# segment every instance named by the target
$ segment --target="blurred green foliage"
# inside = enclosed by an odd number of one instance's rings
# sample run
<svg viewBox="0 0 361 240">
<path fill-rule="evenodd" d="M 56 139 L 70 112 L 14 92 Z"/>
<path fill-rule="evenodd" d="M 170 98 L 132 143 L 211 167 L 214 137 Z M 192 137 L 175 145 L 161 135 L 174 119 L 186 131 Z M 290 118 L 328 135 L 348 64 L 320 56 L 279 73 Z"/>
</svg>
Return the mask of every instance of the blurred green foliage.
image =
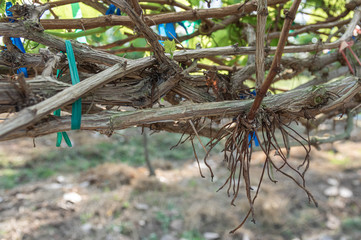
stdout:
<svg viewBox="0 0 361 240">
<path fill-rule="evenodd" d="M 182 239 L 191 240 L 205 240 L 199 231 L 195 230 L 191 231 L 186 231 L 182 233 L 181 237 Z"/>
<path fill-rule="evenodd" d="M 356 230 L 361 232 L 361 217 L 355 217 L 351 218 L 347 218 L 342 221 L 341 225 L 343 230 L 347 232 L 351 232 Z"/>
</svg>

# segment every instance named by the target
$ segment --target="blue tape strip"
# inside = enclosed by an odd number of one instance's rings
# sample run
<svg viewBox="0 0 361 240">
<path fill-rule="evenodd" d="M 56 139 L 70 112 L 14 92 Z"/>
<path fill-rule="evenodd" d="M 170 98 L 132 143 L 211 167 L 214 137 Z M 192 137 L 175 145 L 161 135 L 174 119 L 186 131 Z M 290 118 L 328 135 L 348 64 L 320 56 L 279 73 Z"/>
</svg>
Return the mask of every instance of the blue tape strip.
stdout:
<svg viewBox="0 0 361 240">
<path fill-rule="evenodd" d="M 176 38 L 177 36 L 174 25 L 173 23 L 166 23 L 165 26 L 167 36 L 169 40 L 172 40 Z"/>
<path fill-rule="evenodd" d="M 115 5 L 111 4 L 110 4 L 108 9 L 105 14 L 105 15 L 109 15 L 114 14 L 116 8 Z"/>
<path fill-rule="evenodd" d="M 13 5 L 12 6 L 12 2 L 6 2 L 6 14 L 8 17 L 12 17 L 13 15 L 14 14 L 10 11 L 9 10 Z M 11 19 L 8 21 L 13 22 L 14 22 L 14 19 Z"/>
<path fill-rule="evenodd" d="M 250 148 L 250 144 L 253 139 L 256 147 L 260 146 L 259 145 L 259 142 L 255 133 L 256 132 L 251 132 L 248 136 L 248 140 L 249 146 Z M 241 99 L 242 99 L 242 100 L 247 98 L 247 95 L 242 94 L 238 97 Z M 250 92 L 251 95 L 256 96 L 256 91 L 254 90 Z"/>
<path fill-rule="evenodd" d="M 176 38 L 177 36 L 174 25 L 174 23 L 167 23 L 165 24 L 160 24 L 158 25 L 158 29 L 159 35 L 163 36 L 167 36 L 169 40 L 172 40 Z"/>
<path fill-rule="evenodd" d="M 252 140 L 254 140 L 255 146 L 257 147 L 259 146 L 259 142 L 255 133 L 256 132 L 251 132 L 248 136 L 248 142 L 250 146 Z"/>
<path fill-rule="evenodd" d="M 26 52 L 20 38 L 12 38 L 12 37 L 10 38 L 12 42 L 20 51 L 24 53 Z M 10 11 L 8 10 L 12 7 L 12 3 L 10 2 L 6 2 L 6 14 L 8 17 L 12 17 L 13 15 L 14 14 Z M 26 78 L 28 77 L 28 75 L 27 68 L 26 68 L 22 67 L 24 68 L 19 68 L 17 71 L 18 74 L 23 73 Z M 11 22 L 15 22 L 15 20 L 13 19 L 8 20 Z"/>
<path fill-rule="evenodd" d="M 159 35 L 164 36 L 166 36 L 165 25 L 166 24 L 160 24 L 159 23 L 158 28 Z"/>
<path fill-rule="evenodd" d="M 106 12 L 105 15 L 113 15 L 111 14 L 121 15 L 121 12 L 119 8 L 115 8 L 117 7 L 113 4 L 110 4 L 109 7 Z"/>
</svg>

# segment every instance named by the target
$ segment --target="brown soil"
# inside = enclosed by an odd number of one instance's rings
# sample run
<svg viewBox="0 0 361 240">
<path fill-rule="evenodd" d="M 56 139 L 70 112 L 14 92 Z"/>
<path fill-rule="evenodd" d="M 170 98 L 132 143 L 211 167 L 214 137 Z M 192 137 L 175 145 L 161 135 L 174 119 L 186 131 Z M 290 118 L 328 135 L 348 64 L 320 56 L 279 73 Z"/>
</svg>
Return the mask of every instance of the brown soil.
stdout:
<svg viewBox="0 0 361 240">
<path fill-rule="evenodd" d="M 229 173 L 224 167 L 220 155 L 214 155 L 210 162 L 216 174 L 214 182 L 210 182 L 208 171 L 202 166 L 207 178 L 201 178 L 196 164 L 191 160 L 176 164 L 162 160 L 153 160 L 157 166 L 156 177 L 148 177 L 146 168 L 135 168 L 124 164 L 106 163 L 79 174 L 55 176 L 45 180 L 24 184 L 9 190 L 0 190 L 0 239 L 46 240 L 51 239 L 163 239 L 204 239 L 203 235 L 207 232 L 217 233 L 220 239 L 296 239 L 318 239 L 322 240 L 333 239 L 361 239 L 361 175 L 360 144 L 352 142 L 339 142 L 332 146 L 328 144 L 322 146 L 322 151 L 313 150 L 311 156 L 311 165 L 306 177 L 308 187 L 319 204 L 318 208 L 309 204 L 306 194 L 290 180 L 275 172 L 276 184 L 272 183 L 269 179 L 265 179 L 255 206 L 255 224 L 249 222 L 234 235 L 228 235 L 229 231 L 240 223 L 248 210 L 248 204 L 244 194 L 236 201 L 236 207 L 230 205 L 231 198 L 227 197 L 226 190 L 216 191 L 222 184 Z M 40 140 L 37 148 L 30 150 L 31 140 L 23 140 L 15 142 L 1 143 L 1 151 L 5 154 L 13 154 L 15 161 L 35 151 L 43 151 L 46 147 L 46 140 Z M 254 153 L 252 186 L 256 186 L 262 167 L 263 157 L 261 153 Z M 296 165 L 302 162 L 302 148 L 292 148 L 290 161 Z M 337 193 L 325 195 L 325 190 L 333 186 Z M 351 191 L 352 196 L 348 195 L 347 189 Z M 337 153 L 330 152 L 337 149 Z"/>
</svg>

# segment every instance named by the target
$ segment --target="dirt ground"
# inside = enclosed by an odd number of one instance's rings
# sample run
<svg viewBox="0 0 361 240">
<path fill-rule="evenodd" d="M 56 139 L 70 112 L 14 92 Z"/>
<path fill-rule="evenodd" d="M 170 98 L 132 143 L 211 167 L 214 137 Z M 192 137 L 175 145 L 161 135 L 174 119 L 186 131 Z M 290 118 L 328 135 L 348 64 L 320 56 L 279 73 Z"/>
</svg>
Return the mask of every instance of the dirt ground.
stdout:
<svg viewBox="0 0 361 240">
<path fill-rule="evenodd" d="M 83 239 L 146 239 L 151 240 L 196 239 L 232 239 L 251 240 L 255 239 L 278 240 L 286 239 L 301 240 L 354 240 L 361 239 L 361 150 L 359 142 L 347 141 L 323 145 L 321 151 L 313 150 L 311 154 L 311 165 L 306 175 L 307 187 L 318 202 L 318 208 L 309 203 L 306 194 L 290 180 L 275 172 L 273 177 L 279 182 L 275 185 L 266 177 L 255 205 L 255 224 L 248 220 L 245 226 L 231 236 L 228 232 L 240 223 L 248 210 L 248 204 L 244 193 L 236 202 L 236 206 L 231 206 L 226 190 L 217 191 L 228 175 L 220 154 L 214 154 L 209 161 L 216 175 L 213 183 L 210 181 L 209 174 L 203 163 L 201 167 L 207 178 L 200 178 L 198 167 L 193 159 L 175 162 L 162 159 L 151 159 L 156 169 L 156 177 L 149 177 L 146 167 L 133 167 L 123 163 L 106 162 L 86 170 L 73 173 L 56 173 L 50 177 L 28 182 L 25 181 L 9 189 L 0 189 L 0 239 L 48 240 Z M 15 169 L 16 162 L 28 158 L 35 162 L 37 153 L 49 150 L 48 138 L 37 139 L 37 146 L 34 150 L 32 140 L 26 139 L 1 143 L 0 148 L 0 155 L 10 157 Z M 257 152 L 253 155 L 251 184 L 255 187 L 262 169 L 263 153 Z M 303 161 L 303 151 L 301 147 L 294 147 L 291 151 L 290 162 L 296 166 Z M 355 135 L 352 140 L 361 140 Z"/>
</svg>

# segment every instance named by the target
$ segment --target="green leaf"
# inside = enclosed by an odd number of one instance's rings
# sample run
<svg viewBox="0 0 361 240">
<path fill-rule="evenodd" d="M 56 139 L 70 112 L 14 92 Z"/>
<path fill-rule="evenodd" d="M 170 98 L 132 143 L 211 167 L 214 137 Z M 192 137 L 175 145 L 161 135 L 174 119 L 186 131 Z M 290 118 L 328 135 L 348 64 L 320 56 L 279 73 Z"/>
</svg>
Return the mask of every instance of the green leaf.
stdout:
<svg viewBox="0 0 361 240">
<path fill-rule="evenodd" d="M 89 6 L 81 2 L 79 2 L 79 4 L 83 19 L 84 18 L 93 18 L 91 17 L 102 15 L 101 12 L 100 12 L 92 7 Z"/>
<path fill-rule="evenodd" d="M 176 44 L 174 40 L 170 41 L 169 40 L 165 40 L 164 43 L 164 48 L 166 53 L 170 53 L 171 57 L 172 59 L 173 57 L 173 53 L 176 49 Z"/>
<path fill-rule="evenodd" d="M 73 19 L 72 10 L 72 9 L 71 5 L 67 4 L 69 5 L 65 5 L 57 7 L 52 9 L 55 13 L 57 16 L 61 16 L 61 18 L 72 19 Z"/>
<path fill-rule="evenodd" d="M 1 15 L 3 13 L 5 13 L 5 0 L 0 0 L 0 11 Z"/>
<path fill-rule="evenodd" d="M 191 0 L 189 1 L 191 5 L 191 7 L 199 7 L 200 3 L 200 0 Z"/>
</svg>

